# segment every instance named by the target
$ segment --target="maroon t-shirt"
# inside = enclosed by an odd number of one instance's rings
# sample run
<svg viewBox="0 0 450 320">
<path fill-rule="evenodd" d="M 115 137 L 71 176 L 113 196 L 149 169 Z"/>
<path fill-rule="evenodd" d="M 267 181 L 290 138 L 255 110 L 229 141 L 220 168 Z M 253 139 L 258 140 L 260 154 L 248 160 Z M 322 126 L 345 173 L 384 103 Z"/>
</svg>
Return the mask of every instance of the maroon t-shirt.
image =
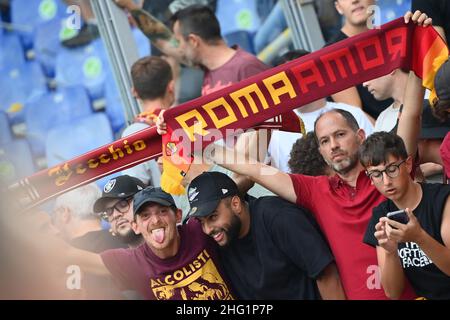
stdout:
<svg viewBox="0 0 450 320">
<path fill-rule="evenodd" d="M 106 251 L 101 254 L 103 262 L 118 283 L 122 290 L 134 290 L 140 293 L 147 300 L 227 300 L 234 299 L 220 267 L 217 252 L 217 246 L 214 241 L 202 231 L 200 223 L 193 218 L 188 224 L 178 227 L 181 241 L 179 250 L 176 256 L 166 259 L 161 259 L 153 253 L 146 243 L 135 249 L 115 249 Z"/>
<path fill-rule="evenodd" d="M 269 69 L 270 67 L 262 62 L 255 56 L 245 51 L 238 47 L 233 47 L 236 51 L 235 55 L 230 60 L 220 67 L 214 70 L 206 70 L 205 73 L 202 88 L 202 96 L 203 96 L 221 89 L 227 87 L 232 84 L 237 83 L 244 79 L 248 78 L 261 72 Z"/>
</svg>

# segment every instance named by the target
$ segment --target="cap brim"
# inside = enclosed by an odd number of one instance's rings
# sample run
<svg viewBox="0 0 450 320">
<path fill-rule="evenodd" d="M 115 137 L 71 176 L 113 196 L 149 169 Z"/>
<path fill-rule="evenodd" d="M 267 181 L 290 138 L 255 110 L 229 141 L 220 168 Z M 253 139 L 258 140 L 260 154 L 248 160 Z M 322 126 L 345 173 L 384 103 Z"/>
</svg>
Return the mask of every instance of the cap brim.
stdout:
<svg viewBox="0 0 450 320">
<path fill-rule="evenodd" d="M 214 199 L 216 200 L 211 200 L 198 205 L 193 205 L 190 210 L 188 214 L 188 217 L 205 217 L 209 215 L 214 211 L 215 211 L 219 204 L 221 200 L 222 199 Z"/>
<path fill-rule="evenodd" d="M 129 197 L 133 195 L 135 193 L 128 193 L 130 194 L 125 194 L 121 196 L 113 195 L 114 194 L 102 196 L 101 198 L 97 199 L 95 203 L 94 204 L 93 209 L 95 213 L 100 213 L 104 211 L 105 209 L 106 203 L 111 199 L 124 199 Z"/>
<path fill-rule="evenodd" d="M 142 203 L 141 203 L 137 206 L 133 208 L 134 214 L 135 216 L 143 206 L 149 203 L 155 203 L 160 204 L 160 205 L 169 207 L 174 206 L 174 204 L 162 199 L 158 198 L 147 197 Z"/>
</svg>

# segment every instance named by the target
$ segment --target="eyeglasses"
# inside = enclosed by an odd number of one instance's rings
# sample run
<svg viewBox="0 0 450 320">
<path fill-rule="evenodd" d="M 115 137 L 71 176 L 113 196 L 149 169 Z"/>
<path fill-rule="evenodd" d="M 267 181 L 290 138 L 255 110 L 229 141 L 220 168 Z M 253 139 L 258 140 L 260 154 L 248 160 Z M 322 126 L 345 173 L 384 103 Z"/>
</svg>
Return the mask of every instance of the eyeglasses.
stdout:
<svg viewBox="0 0 450 320">
<path fill-rule="evenodd" d="M 386 173 L 387 176 L 391 178 L 395 178 L 399 175 L 401 163 L 402 164 L 408 159 L 405 159 L 401 161 L 401 162 L 388 165 L 384 170 L 380 170 L 366 171 L 367 176 L 375 183 L 379 183 L 379 182 L 383 181 L 383 173 Z"/>
<path fill-rule="evenodd" d="M 101 214 L 101 216 L 104 220 L 108 221 L 112 221 L 113 219 L 113 214 L 115 210 L 116 210 L 121 213 L 125 213 L 129 210 L 131 201 L 132 198 L 127 198 L 119 201 L 113 206 L 105 209 Z"/>
</svg>

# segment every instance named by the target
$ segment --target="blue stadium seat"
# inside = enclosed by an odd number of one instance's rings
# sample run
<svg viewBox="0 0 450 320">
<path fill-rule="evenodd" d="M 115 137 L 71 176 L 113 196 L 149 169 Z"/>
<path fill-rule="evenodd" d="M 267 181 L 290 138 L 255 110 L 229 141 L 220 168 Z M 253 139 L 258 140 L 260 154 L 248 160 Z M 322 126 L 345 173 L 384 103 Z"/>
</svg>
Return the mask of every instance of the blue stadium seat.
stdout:
<svg viewBox="0 0 450 320">
<path fill-rule="evenodd" d="M 21 67 L 25 64 L 25 55 L 20 41 L 19 36 L 13 33 L 5 33 L 0 39 L 0 69 L 2 72 Z"/>
<path fill-rule="evenodd" d="M 398 0 L 394 1 L 390 0 L 378 0 L 376 5 L 378 5 L 381 11 L 381 18 L 380 16 L 381 22 L 379 23 L 383 24 L 403 16 L 405 13 L 411 9 L 411 0 Z"/>
<path fill-rule="evenodd" d="M 112 128 L 115 133 L 119 132 L 125 125 L 125 115 L 121 99 L 119 90 L 112 75 L 109 75 L 106 82 L 105 95 L 106 103 L 105 112 L 109 119 L 111 123 Z"/>
<path fill-rule="evenodd" d="M 104 113 L 100 112 L 89 116 L 84 117 L 72 122 L 71 126 L 63 125 L 56 126 L 48 132 L 46 142 L 46 151 L 47 163 L 49 167 L 56 165 L 64 161 L 66 161 L 113 141 L 113 136 L 109 121 Z"/>
<path fill-rule="evenodd" d="M 1 25 L 3 24 L 3 20 L 1 14 L 0 15 L 0 44 L 1 42 L 3 37 L 4 31 L 4 30 Z"/>
<path fill-rule="evenodd" d="M 151 55 L 151 51 L 150 42 L 148 38 L 137 28 L 132 28 L 132 33 L 137 45 L 139 56 L 140 58 Z"/>
<path fill-rule="evenodd" d="M 53 19 L 37 26 L 34 38 L 34 45 L 35 59 L 42 65 L 45 75 L 50 78 L 55 78 L 55 71 L 56 59 L 58 54 L 62 47 L 61 43 L 60 34 L 62 28 L 62 24 L 66 21 L 62 19 Z"/>
<path fill-rule="evenodd" d="M 44 76 L 40 64 L 34 61 L 30 61 L 25 63 L 22 67 L 12 69 L 7 72 L 0 72 L 0 110 L 6 111 L 12 124 L 16 124 L 24 121 L 24 104 L 32 101 L 41 95 L 47 92 L 46 80 Z"/>
<path fill-rule="evenodd" d="M 98 39 L 87 46 L 74 49 L 61 48 L 56 60 L 56 80 L 57 84 L 63 86 L 78 85 L 82 85 L 86 88 L 89 95 L 92 100 L 98 99 L 104 97 L 104 88 L 108 65 L 106 61 L 106 54 L 103 46 L 99 39 Z"/>
<path fill-rule="evenodd" d="M 61 125 L 69 127 L 80 118 L 89 115 L 93 112 L 91 108 L 89 99 L 84 88 L 80 86 L 74 86 L 72 87 L 60 88 L 55 92 L 50 92 L 41 96 L 33 101 L 25 105 L 25 114 L 26 134 L 27 138 L 30 143 L 33 154 L 37 157 L 45 156 L 45 143 L 48 131 L 52 128 Z"/>
<path fill-rule="evenodd" d="M 249 0 L 245 1 L 239 0 L 217 0 L 217 6 L 216 15 L 221 26 L 222 35 L 228 34 L 235 31 L 244 30 L 251 32 L 256 32 L 261 23 L 257 10 L 257 0 Z"/>
<path fill-rule="evenodd" d="M 50 130 L 47 136 L 46 143 L 46 151 L 47 163 L 50 168 L 64 161 L 66 161 L 113 141 L 113 134 L 107 117 L 104 113 L 100 112 L 89 116 L 81 118 L 70 126 L 59 126 Z M 101 188 L 108 181 L 108 177 L 105 177 L 96 182 Z"/>
<path fill-rule="evenodd" d="M 12 141 L 13 139 L 12 131 L 11 130 L 8 117 L 6 113 L 2 111 L 0 111 L 0 145 L 3 145 Z"/>
<path fill-rule="evenodd" d="M 11 19 L 13 24 L 17 26 L 16 31 L 20 36 L 25 49 L 27 50 L 33 47 L 33 40 L 36 26 L 44 22 L 54 19 L 69 16 L 66 12 L 67 7 L 62 0 L 13 0 L 11 3 Z"/>
<path fill-rule="evenodd" d="M 227 34 L 224 36 L 225 40 L 229 46 L 235 45 L 236 44 L 240 46 L 241 48 L 250 53 L 255 53 L 253 46 L 253 40 L 252 36 L 249 32 L 241 30 L 242 31 L 237 31 Z"/>
<path fill-rule="evenodd" d="M 22 178 L 29 176 L 35 172 L 35 167 L 29 146 L 27 141 L 23 140 L 16 140 L 4 145 L 0 145 L 0 185 L 9 185 Z"/>
</svg>

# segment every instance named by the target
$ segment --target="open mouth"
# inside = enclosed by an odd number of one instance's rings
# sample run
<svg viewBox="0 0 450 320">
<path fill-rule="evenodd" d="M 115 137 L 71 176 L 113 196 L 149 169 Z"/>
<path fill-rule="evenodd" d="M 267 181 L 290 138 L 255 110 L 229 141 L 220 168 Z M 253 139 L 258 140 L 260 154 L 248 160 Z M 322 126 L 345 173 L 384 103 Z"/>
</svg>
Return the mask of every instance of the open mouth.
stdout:
<svg viewBox="0 0 450 320">
<path fill-rule="evenodd" d="M 391 195 L 395 193 L 396 191 L 396 189 L 394 188 L 389 188 L 391 189 L 386 189 L 386 194 Z"/>
<path fill-rule="evenodd" d="M 223 240 L 224 236 L 224 233 L 225 232 L 222 231 L 212 234 L 211 235 L 216 242 L 221 242 L 219 241 Z"/>
<path fill-rule="evenodd" d="M 165 236 L 165 228 L 158 228 L 151 230 L 151 235 L 154 241 L 160 244 L 164 242 Z"/>
</svg>

